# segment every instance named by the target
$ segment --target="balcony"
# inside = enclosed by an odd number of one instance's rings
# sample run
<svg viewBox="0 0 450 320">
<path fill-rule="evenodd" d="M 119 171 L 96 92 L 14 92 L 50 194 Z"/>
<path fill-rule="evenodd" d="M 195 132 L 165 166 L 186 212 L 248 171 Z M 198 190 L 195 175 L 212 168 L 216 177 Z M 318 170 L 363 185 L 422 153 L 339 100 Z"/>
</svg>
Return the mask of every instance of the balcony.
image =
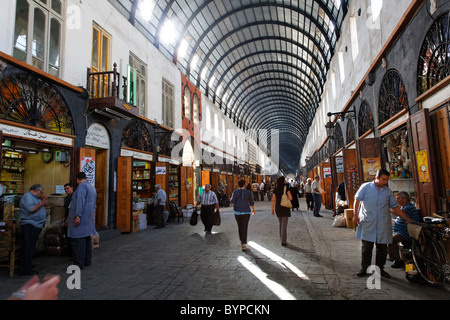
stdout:
<svg viewBox="0 0 450 320">
<path fill-rule="evenodd" d="M 133 97 L 134 93 L 133 86 L 133 82 L 129 83 L 127 77 L 121 76 L 117 69 L 117 64 L 114 62 L 113 71 L 93 72 L 89 67 L 87 70 L 87 83 L 86 87 L 89 94 L 89 110 L 93 111 L 104 116 L 115 119 L 118 118 L 123 118 L 129 120 L 134 116 L 138 116 L 138 111 L 137 107 L 126 101 L 134 101 Z"/>
</svg>

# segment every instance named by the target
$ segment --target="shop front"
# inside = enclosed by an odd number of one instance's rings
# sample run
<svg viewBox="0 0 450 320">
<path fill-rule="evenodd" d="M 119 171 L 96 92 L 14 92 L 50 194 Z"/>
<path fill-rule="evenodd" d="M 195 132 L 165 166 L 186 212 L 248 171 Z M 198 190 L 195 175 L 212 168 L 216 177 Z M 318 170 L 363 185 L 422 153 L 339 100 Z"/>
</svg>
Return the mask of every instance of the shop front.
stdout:
<svg viewBox="0 0 450 320">
<path fill-rule="evenodd" d="M 423 93 L 416 100 L 420 105 L 421 110 L 411 116 L 411 127 L 415 154 L 412 159 L 413 171 L 413 176 L 417 181 L 416 186 L 416 192 L 422 204 L 422 210 L 430 215 L 450 211 L 450 105 L 449 101 L 450 83 L 450 75 L 437 85 Z"/>
<path fill-rule="evenodd" d="M 148 199 L 152 197 L 153 193 L 152 178 L 154 175 L 152 168 L 153 158 L 153 154 L 140 150 L 134 150 L 126 147 L 122 147 L 120 155 L 117 162 L 116 186 L 115 190 L 117 194 L 116 217 L 116 228 L 123 233 L 135 232 L 146 227 L 146 224 L 140 227 L 140 221 L 147 220 L 146 211 Z"/>
<path fill-rule="evenodd" d="M 73 86 L 0 52 L 0 127 L 2 146 L 0 153 L 2 163 L 0 192 L 4 193 L 4 200 L 14 202 L 17 208 L 21 196 L 28 191 L 33 184 L 41 184 L 44 188 L 44 193 L 51 195 L 60 194 L 65 195 L 64 184 L 73 182 L 75 166 L 75 150 L 83 145 L 82 141 L 78 140 L 75 134 L 83 131 L 83 114 L 87 99 L 82 89 Z M 63 210 L 57 209 L 49 219 L 54 221 L 63 218 Z"/>
<path fill-rule="evenodd" d="M 72 170 L 73 149 L 74 137 L 69 135 L 56 134 L 51 132 L 30 127 L 20 124 L 0 120 L 0 130 L 3 134 L 1 157 L 1 165 L 2 163 L 0 182 L 4 199 L 14 204 L 18 212 L 20 197 L 29 190 L 32 185 L 37 184 L 41 184 L 44 188 L 44 193 L 48 195 L 65 194 L 64 185 L 71 182 Z M 53 215 L 49 207 L 50 218 L 49 223 L 55 222 L 64 218 L 64 211 L 54 208 Z"/>
<path fill-rule="evenodd" d="M 94 122 L 88 127 L 85 143 L 86 148 L 80 148 L 77 153 L 78 161 L 81 164 L 79 170 L 89 174 L 91 181 L 95 187 L 97 192 L 96 211 L 96 215 L 95 220 L 97 229 L 105 228 L 108 224 L 108 212 L 110 212 L 109 207 L 110 189 L 108 188 L 110 180 L 110 151 L 111 147 L 110 136 L 107 129 L 102 123 Z"/>
<path fill-rule="evenodd" d="M 147 220 L 146 211 L 148 199 L 153 196 L 154 186 L 158 180 L 155 176 L 160 175 L 166 176 L 166 170 L 163 172 L 158 171 L 158 166 L 154 164 L 153 143 L 149 132 L 145 122 L 136 119 L 128 123 L 129 124 L 123 130 L 120 155 L 117 159 L 117 165 L 116 172 L 114 176 L 114 190 L 116 193 L 116 228 L 123 233 L 135 232 L 146 228 L 147 224 Z"/>
</svg>

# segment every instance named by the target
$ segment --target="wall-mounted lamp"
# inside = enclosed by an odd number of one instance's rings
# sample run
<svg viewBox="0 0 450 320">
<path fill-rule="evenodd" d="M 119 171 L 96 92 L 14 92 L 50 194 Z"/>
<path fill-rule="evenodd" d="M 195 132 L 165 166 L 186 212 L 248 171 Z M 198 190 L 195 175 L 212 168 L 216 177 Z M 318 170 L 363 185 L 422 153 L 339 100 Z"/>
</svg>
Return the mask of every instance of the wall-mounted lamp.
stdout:
<svg viewBox="0 0 450 320">
<path fill-rule="evenodd" d="M 347 118 L 348 119 L 356 119 L 356 111 L 354 105 L 353 108 L 343 112 L 332 113 L 330 112 L 326 115 L 329 117 L 334 116 L 332 115 L 339 116 L 341 120 L 342 121 L 343 121 Z M 328 131 L 328 127 L 329 123 L 334 123 L 332 122 L 331 121 L 331 117 L 330 120 L 327 124 L 326 127 Z M 327 131 L 327 134 L 329 137 L 328 133 Z"/>
<path fill-rule="evenodd" d="M 325 125 L 328 138 L 332 138 L 333 137 L 334 129 L 334 124 L 331 120 L 331 118 L 330 118 L 329 119 L 329 120 L 326 125 Z M 330 112 L 329 114 L 329 118 L 330 117 Z"/>
</svg>

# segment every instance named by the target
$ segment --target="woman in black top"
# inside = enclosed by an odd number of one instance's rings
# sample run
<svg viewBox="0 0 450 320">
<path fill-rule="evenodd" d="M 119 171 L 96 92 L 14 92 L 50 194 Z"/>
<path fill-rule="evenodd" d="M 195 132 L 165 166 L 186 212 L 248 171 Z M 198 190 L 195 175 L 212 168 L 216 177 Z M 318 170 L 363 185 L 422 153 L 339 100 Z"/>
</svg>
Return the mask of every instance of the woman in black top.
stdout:
<svg viewBox="0 0 450 320">
<path fill-rule="evenodd" d="M 287 228 L 288 220 L 291 215 L 291 208 L 281 206 L 281 200 L 282 196 L 285 191 L 288 196 L 290 200 L 292 200 L 292 196 L 289 190 L 289 186 L 285 184 L 285 177 L 282 176 L 277 179 L 277 185 L 273 192 L 272 201 L 272 215 L 276 214 L 278 218 L 279 222 L 279 229 L 282 246 L 286 246 L 287 244 L 286 239 L 287 241 Z"/>
</svg>

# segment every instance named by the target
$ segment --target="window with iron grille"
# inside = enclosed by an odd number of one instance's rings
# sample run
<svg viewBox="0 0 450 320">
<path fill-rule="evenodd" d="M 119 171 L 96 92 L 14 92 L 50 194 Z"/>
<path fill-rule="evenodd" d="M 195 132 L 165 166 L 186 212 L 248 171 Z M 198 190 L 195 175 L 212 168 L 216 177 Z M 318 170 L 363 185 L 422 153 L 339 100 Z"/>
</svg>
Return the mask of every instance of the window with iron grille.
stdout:
<svg viewBox="0 0 450 320">
<path fill-rule="evenodd" d="M 420 95 L 450 75 L 450 61 L 449 57 L 450 37 L 450 10 L 437 18 L 432 26 L 429 30 L 423 42 L 420 52 L 418 67 L 418 72 L 417 87 L 418 95 Z"/>
</svg>

